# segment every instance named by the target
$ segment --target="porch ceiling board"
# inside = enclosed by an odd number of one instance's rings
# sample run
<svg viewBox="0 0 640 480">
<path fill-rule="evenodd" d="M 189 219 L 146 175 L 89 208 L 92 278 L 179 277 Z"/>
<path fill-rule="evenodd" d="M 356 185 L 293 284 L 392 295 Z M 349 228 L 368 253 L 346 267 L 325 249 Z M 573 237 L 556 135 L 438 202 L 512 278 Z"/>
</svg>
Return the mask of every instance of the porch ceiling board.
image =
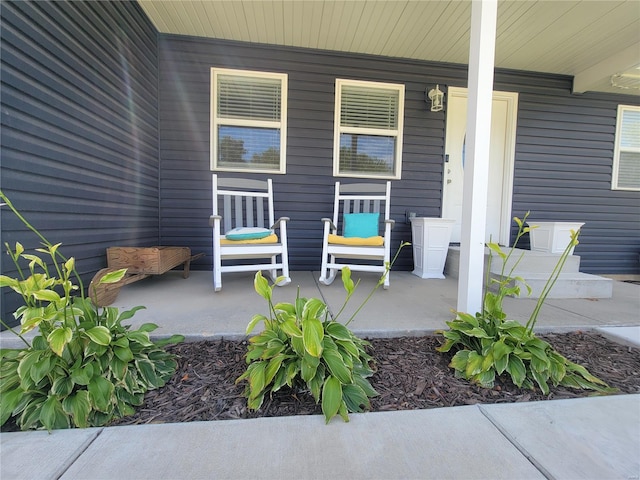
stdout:
<svg viewBox="0 0 640 480">
<path fill-rule="evenodd" d="M 413 58 L 424 59 L 431 59 L 437 61 L 464 64 L 468 63 L 469 51 L 469 40 L 471 21 L 471 4 L 467 2 L 442 2 L 445 8 L 436 15 L 431 16 L 433 4 L 429 2 L 425 2 L 426 9 L 423 15 L 430 19 L 431 24 L 428 29 L 428 36 L 420 43 L 420 49 L 415 51 Z M 407 37 L 411 38 L 412 33 L 406 32 Z M 402 56 L 403 52 L 399 51 L 396 56 Z M 453 37 L 450 32 L 457 32 Z"/>
<path fill-rule="evenodd" d="M 520 45 L 517 49 L 512 47 L 507 49 L 508 55 L 498 61 L 507 63 L 512 68 L 547 72 L 574 73 L 578 65 L 596 56 L 607 56 L 609 52 L 624 44 L 625 38 L 633 42 L 633 33 L 637 38 L 640 31 L 640 24 L 638 20 L 633 21 L 632 7 L 637 11 L 640 7 L 638 3 L 632 6 L 617 2 L 595 2 L 587 9 L 581 8 L 577 2 L 553 2 L 554 8 L 543 5 L 534 5 L 535 12 L 529 11 L 535 18 L 544 18 L 544 22 L 534 22 L 524 25 L 518 22 L 517 37 L 510 39 L 507 45 Z M 634 30 L 623 32 L 628 27 Z M 621 18 L 630 23 L 622 23 Z"/>
<path fill-rule="evenodd" d="M 290 46 L 462 64 L 468 64 L 471 1 L 376 0 L 372 1 L 340 0 L 137 0 L 160 33 L 177 34 L 267 44 Z M 639 90 L 626 90 L 611 87 L 610 76 L 625 72 L 637 75 L 640 64 L 640 3 L 636 0 L 574 0 L 568 1 L 526 0 L 521 1 L 499 0 L 496 42 L 496 67 L 569 75 L 576 75 L 589 70 L 592 80 L 585 90 L 619 93 L 638 94 Z M 632 66 L 620 64 L 617 71 L 607 60 L 629 48 L 637 50 L 637 59 Z M 593 73 L 593 68 L 602 70 L 599 75 Z"/>
</svg>

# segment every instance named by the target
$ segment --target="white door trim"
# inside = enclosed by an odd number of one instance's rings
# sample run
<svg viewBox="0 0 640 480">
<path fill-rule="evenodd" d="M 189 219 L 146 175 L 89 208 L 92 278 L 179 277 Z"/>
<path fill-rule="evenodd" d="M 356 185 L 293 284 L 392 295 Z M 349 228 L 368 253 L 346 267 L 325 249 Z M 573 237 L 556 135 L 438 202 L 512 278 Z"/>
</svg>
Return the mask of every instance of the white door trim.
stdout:
<svg viewBox="0 0 640 480">
<path fill-rule="evenodd" d="M 501 223 L 501 233 L 499 241 L 500 245 L 510 246 L 510 238 L 511 218 L 513 194 L 513 184 L 515 164 L 515 151 L 517 124 L 518 98 L 518 92 L 493 91 L 493 99 L 501 100 L 507 102 L 507 120 L 505 140 L 504 164 L 502 192 L 502 208 L 500 221 Z"/>
<path fill-rule="evenodd" d="M 513 181 L 515 165 L 515 152 L 517 121 L 518 97 L 518 92 L 493 91 L 493 100 L 498 100 L 505 101 L 507 105 L 507 115 L 505 129 L 504 159 L 503 168 L 502 199 L 500 218 L 500 237 L 497 242 L 502 245 L 509 246 L 513 192 Z M 447 94 L 449 98 L 453 97 L 468 98 L 468 88 L 454 87 L 450 86 L 447 90 Z M 446 186 L 443 185 L 442 208 L 444 212 L 445 205 L 445 196 Z M 447 181 L 443 176 L 443 182 Z"/>
</svg>

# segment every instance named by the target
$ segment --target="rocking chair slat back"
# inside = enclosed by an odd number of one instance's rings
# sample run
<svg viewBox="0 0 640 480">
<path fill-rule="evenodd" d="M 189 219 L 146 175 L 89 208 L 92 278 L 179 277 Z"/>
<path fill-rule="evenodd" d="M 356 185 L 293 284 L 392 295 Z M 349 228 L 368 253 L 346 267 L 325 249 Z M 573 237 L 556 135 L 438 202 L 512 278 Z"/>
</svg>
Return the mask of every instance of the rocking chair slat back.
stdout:
<svg viewBox="0 0 640 480">
<path fill-rule="evenodd" d="M 237 227 L 253 227 L 270 228 L 274 222 L 274 216 L 272 204 L 265 210 L 265 199 L 269 199 L 272 195 L 271 179 L 263 181 L 244 179 L 217 179 L 217 198 L 214 198 L 214 212 L 218 212 L 219 196 L 222 200 L 223 215 L 223 226 L 225 232 Z M 256 189 L 253 191 L 246 191 L 250 188 Z"/>
<path fill-rule="evenodd" d="M 337 181 L 336 188 L 339 192 L 335 197 L 333 221 L 334 225 L 338 225 L 342 224 L 341 220 L 344 214 L 353 213 L 380 213 L 380 220 L 381 224 L 390 216 L 390 203 L 388 200 L 387 184 L 366 184 L 362 183 L 350 184 L 341 184 Z"/>
<path fill-rule="evenodd" d="M 345 200 L 344 204 L 343 213 L 380 213 L 380 200 Z"/>
</svg>

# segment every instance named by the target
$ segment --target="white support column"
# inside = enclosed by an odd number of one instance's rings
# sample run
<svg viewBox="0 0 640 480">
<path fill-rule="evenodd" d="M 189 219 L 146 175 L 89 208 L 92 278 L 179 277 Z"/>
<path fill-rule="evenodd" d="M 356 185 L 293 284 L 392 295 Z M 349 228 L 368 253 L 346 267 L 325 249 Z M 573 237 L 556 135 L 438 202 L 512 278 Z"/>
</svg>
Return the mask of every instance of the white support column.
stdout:
<svg viewBox="0 0 640 480">
<path fill-rule="evenodd" d="M 464 179 L 460 263 L 458 290 L 457 310 L 473 314 L 481 310 L 484 278 L 483 274 L 487 203 L 487 191 L 489 172 L 489 157 L 495 45 L 497 13 L 497 0 L 472 0 L 472 6 L 468 84 L 469 93 L 468 98 L 466 160 Z"/>
</svg>

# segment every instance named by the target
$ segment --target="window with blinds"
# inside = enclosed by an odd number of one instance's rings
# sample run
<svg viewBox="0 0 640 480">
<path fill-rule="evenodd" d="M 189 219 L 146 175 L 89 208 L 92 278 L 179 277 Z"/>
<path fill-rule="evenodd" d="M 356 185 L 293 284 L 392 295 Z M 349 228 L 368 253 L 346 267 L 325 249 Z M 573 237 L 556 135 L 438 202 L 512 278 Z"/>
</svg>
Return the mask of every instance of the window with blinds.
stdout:
<svg viewBox="0 0 640 480">
<path fill-rule="evenodd" d="M 399 179 L 401 174 L 402 141 L 404 102 L 404 85 L 336 79 L 336 94 L 334 144 L 334 176 Z"/>
<path fill-rule="evenodd" d="M 211 169 L 230 171 L 253 171 L 275 173 L 286 173 L 286 135 L 287 75 L 274 73 L 212 68 L 211 83 Z"/>
<path fill-rule="evenodd" d="M 636 106 L 618 105 L 613 170 L 612 189 L 617 190 L 640 190 L 640 107 Z"/>
</svg>

